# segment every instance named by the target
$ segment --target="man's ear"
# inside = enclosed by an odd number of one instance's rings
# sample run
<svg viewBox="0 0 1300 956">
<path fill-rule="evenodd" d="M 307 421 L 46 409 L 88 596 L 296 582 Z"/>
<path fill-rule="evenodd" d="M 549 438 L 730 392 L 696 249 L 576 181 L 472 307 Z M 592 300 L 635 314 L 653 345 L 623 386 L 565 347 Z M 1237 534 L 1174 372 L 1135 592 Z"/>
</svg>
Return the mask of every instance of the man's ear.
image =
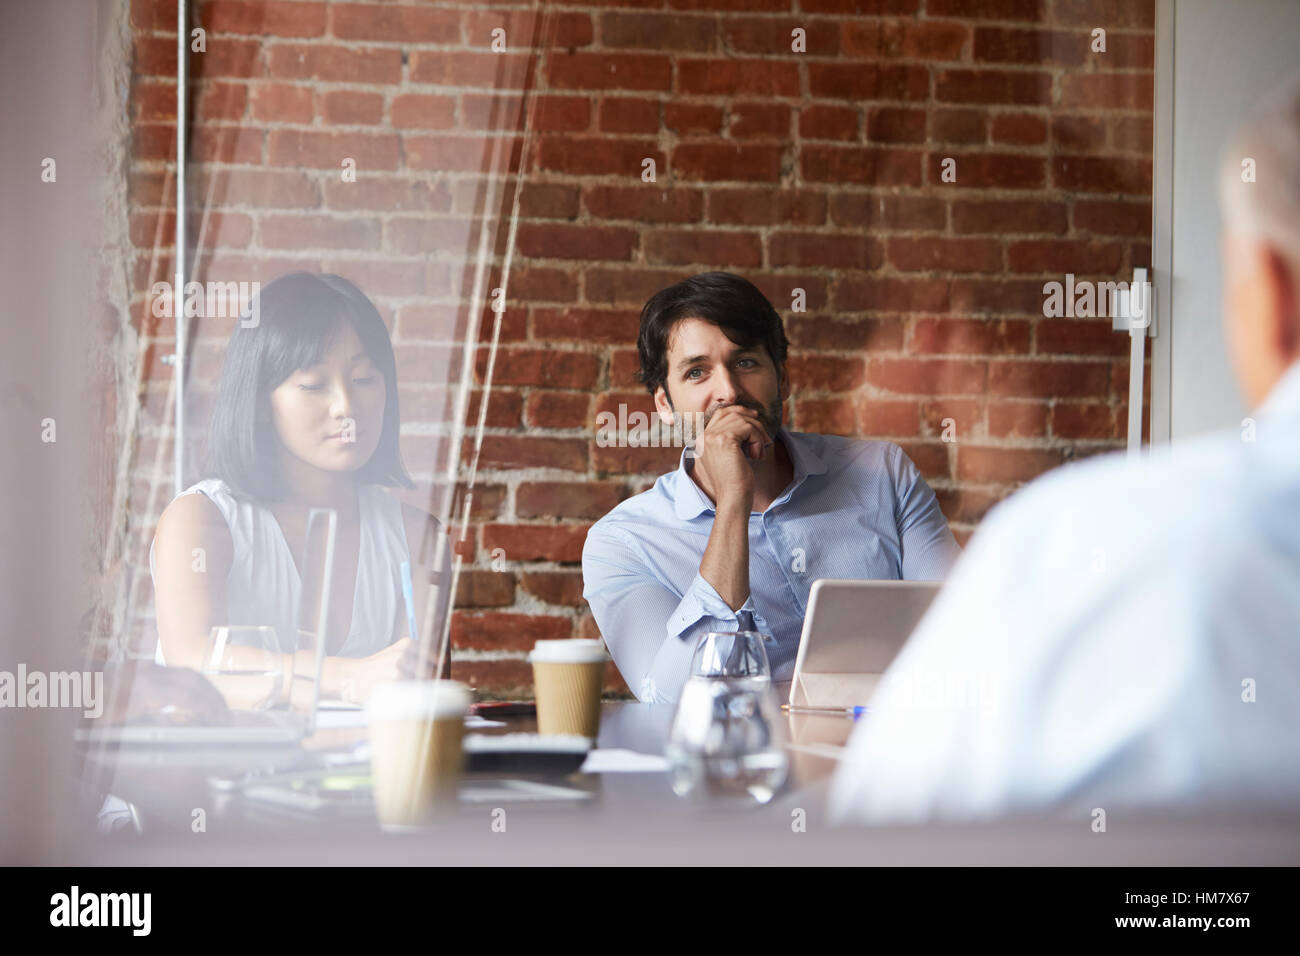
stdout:
<svg viewBox="0 0 1300 956">
<path fill-rule="evenodd" d="M 779 369 L 779 397 L 782 404 L 788 399 L 790 392 L 790 381 L 786 366 L 783 362 Z"/>
<path fill-rule="evenodd" d="M 674 424 L 675 418 L 672 406 L 665 389 L 662 385 L 657 387 L 654 393 L 654 400 L 656 409 L 663 424 L 670 427 Z"/>
<path fill-rule="evenodd" d="M 1272 316 L 1273 328 L 1270 335 L 1277 350 L 1279 359 L 1285 367 L 1300 356 L 1300 288 L 1297 284 L 1297 273 L 1286 257 L 1270 246 L 1266 248 L 1266 260 L 1264 268 L 1273 303 Z"/>
</svg>

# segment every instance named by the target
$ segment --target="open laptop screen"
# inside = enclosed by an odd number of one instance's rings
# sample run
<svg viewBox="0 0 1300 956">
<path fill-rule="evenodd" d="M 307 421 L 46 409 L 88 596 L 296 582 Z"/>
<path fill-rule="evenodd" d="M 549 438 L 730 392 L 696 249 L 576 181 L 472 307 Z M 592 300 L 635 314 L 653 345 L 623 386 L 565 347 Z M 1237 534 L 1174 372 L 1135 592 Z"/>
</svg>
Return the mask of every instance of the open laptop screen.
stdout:
<svg viewBox="0 0 1300 956">
<path fill-rule="evenodd" d="M 306 713 L 309 719 L 309 730 L 313 728 L 319 696 L 319 685 L 324 657 L 340 647 L 347 635 L 334 633 L 341 629 L 332 625 L 329 613 L 332 591 L 338 514 L 332 509 L 312 509 L 308 514 L 305 544 L 300 571 L 300 592 L 296 617 L 295 666 L 291 696 L 291 708 Z M 303 659 L 311 660 L 310 670 L 304 672 Z"/>
</svg>

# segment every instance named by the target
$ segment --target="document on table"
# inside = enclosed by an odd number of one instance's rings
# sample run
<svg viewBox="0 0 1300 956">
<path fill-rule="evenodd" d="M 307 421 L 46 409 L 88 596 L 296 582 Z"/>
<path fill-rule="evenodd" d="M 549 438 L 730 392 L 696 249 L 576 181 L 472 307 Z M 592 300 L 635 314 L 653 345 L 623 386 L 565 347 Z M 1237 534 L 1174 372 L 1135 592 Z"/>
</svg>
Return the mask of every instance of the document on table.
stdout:
<svg viewBox="0 0 1300 956">
<path fill-rule="evenodd" d="M 316 728 L 348 728 L 363 727 L 369 725 L 364 708 L 347 708 L 334 706 L 329 708 L 322 708 L 316 715 Z M 506 726 L 506 722 L 490 720 L 474 715 L 466 715 L 464 726 L 466 730 L 473 730 Z"/>
<path fill-rule="evenodd" d="M 646 754 L 626 749 L 611 748 L 591 750 L 581 768 L 582 773 L 655 772 L 665 772 L 668 768 L 668 759 L 662 755 Z"/>
</svg>

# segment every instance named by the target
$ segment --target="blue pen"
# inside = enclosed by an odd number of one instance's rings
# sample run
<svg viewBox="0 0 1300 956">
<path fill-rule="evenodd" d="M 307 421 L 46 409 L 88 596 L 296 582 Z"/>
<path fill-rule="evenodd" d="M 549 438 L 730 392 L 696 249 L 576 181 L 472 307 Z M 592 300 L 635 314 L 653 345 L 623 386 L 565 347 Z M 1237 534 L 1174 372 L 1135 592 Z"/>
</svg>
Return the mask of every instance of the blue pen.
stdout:
<svg viewBox="0 0 1300 956">
<path fill-rule="evenodd" d="M 852 716 L 855 720 L 862 715 L 870 712 L 871 707 L 861 705 L 849 707 L 813 707 L 782 705 L 782 709 L 790 713 L 799 714 L 841 715 Z"/>
</svg>

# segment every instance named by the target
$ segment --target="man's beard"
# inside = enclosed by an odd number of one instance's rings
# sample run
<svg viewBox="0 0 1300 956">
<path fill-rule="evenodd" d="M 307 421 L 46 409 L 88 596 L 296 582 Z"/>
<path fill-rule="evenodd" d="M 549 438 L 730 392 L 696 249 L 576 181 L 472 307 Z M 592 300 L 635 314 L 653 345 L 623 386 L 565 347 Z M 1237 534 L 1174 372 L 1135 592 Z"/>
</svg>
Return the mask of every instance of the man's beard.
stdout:
<svg viewBox="0 0 1300 956">
<path fill-rule="evenodd" d="M 677 412 L 670 395 L 666 395 L 667 401 L 673 413 L 675 430 L 687 448 L 687 457 L 693 457 L 694 444 L 717 412 L 729 406 L 720 404 L 706 412 L 693 412 L 681 413 Z M 765 408 L 758 403 L 746 402 L 736 402 L 731 404 L 739 405 L 754 412 L 774 442 L 783 420 L 783 403 L 779 395 Z"/>
</svg>

